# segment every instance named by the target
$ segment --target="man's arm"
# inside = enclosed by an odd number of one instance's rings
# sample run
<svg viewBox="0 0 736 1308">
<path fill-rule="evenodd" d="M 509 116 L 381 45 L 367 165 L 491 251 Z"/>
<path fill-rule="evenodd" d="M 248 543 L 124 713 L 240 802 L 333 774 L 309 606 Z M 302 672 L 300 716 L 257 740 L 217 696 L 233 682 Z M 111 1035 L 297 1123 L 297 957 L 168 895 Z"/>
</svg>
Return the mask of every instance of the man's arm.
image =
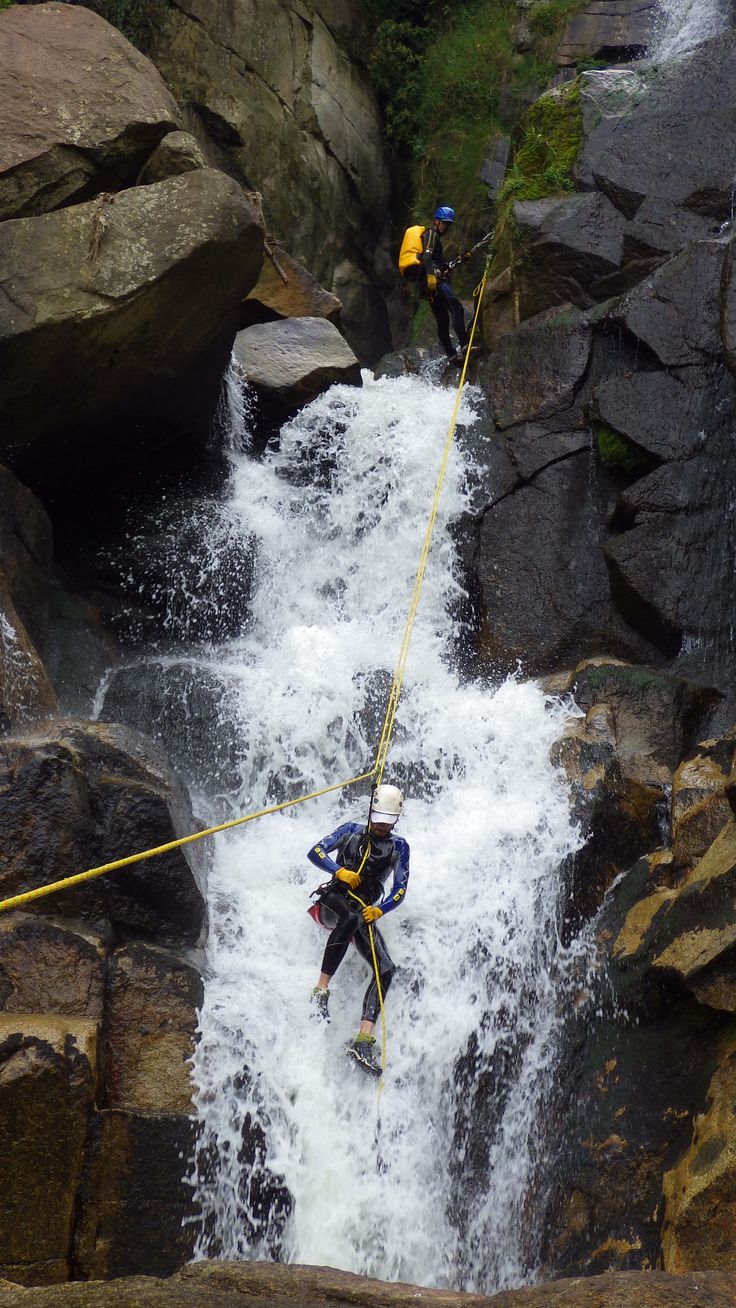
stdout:
<svg viewBox="0 0 736 1308">
<path fill-rule="evenodd" d="M 407 891 L 409 876 L 410 849 L 408 844 L 403 838 L 395 837 L 395 846 L 398 859 L 395 867 L 391 891 L 384 899 L 379 906 L 384 915 L 398 906 L 402 901 Z"/>
<path fill-rule="evenodd" d="M 335 875 L 340 865 L 331 858 L 329 852 L 335 849 L 343 838 L 352 834 L 360 828 L 354 823 L 345 823 L 320 841 L 308 851 L 307 858 L 316 866 L 331 876 Z"/>
</svg>

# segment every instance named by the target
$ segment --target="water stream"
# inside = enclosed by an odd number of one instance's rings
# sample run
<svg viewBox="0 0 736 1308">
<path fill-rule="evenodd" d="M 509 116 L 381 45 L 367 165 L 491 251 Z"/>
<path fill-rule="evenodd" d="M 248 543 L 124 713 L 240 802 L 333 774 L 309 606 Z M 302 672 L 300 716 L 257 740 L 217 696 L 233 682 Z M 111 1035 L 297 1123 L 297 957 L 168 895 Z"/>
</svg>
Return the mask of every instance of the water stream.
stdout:
<svg viewBox="0 0 736 1308">
<path fill-rule="evenodd" d="M 649 58 L 655 62 L 661 62 L 692 50 L 704 41 L 717 36 L 726 31 L 732 24 L 728 9 L 728 0 L 660 0 L 660 12 L 655 23 L 655 35 L 649 51 Z"/>
<path fill-rule="evenodd" d="M 210 882 L 211 925 L 204 1004 L 194 1068 L 201 1139 L 191 1178 L 202 1215 L 197 1254 L 234 1258 L 270 1257 L 339 1267 L 386 1278 L 491 1290 L 533 1277 L 536 1244 L 528 1204 L 542 1145 L 543 1108 L 558 1054 L 562 978 L 569 961 L 559 942 L 560 862 L 577 844 L 563 782 L 548 755 L 571 709 L 517 678 L 494 687 L 462 683 L 452 664 L 459 586 L 455 550 L 447 525 L 465 507 L 472 479 L 470 457 L 453 449 L 385 779 L 403 785 L 408 797 L 400 828 L 413 854 L 406 902 L 385 921 L 384 936 L 399 970 L 387 1003 L 388 1069 L 383 1093 L 345 1060 L 344 1045 L 357 1028 L 367 966 L 350 953 L 333 982 L 331 1025 L 312 1024 L 308 999 L 319 969 L 325 934 L 306 915 L 310 891 L 319 879 L 305 857 L 307 849 L 344 819 L 366 816 L 366 790 L 323 798 L 218 838 Z M 373 758 L 454 397 L 425 377 L 375 381 L 366 373 L 363 389 L 336 386 L 283 429 L 278 446 L 256 459 L 242 445 L 243 412 L 234 416 L 232 473 L 216 529 L 257 541 L 256 583 L 249 624 L 241 634 L 188 659 L 187 681 L 216 676 L 227 691 L 208 729 L 233 741 L 229 790 L 198 796 L 202 816 L 247 811 L 363 771 Z M 460 410 L 462 423 L 474 421 L 472 391 Z M 154 685 L 171 664 L 158 660 Z"/>
</svg>

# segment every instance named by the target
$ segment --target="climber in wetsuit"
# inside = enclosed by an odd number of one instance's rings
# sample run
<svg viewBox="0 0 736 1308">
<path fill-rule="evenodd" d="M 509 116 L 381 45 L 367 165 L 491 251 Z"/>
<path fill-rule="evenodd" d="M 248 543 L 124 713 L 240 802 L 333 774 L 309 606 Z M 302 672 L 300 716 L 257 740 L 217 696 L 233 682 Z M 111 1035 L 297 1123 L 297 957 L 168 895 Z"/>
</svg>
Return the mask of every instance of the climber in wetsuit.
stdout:
<svg viewBox="0 0 736 1308">
<path fill-rule="evenodd" d="M 448 266 L 444 257 L 441 238 L 454 221 L 455 215 L 453 208 L 442 206 L 436 210 L 432 226 L 424 228 L 420 226 L 408 228 L 404 235 L 399 258 L 399 268 L 403 282 L 416 284 L 421 296 L 428 298 L 436 322 L 439 340 L 448 358 L 453 360 L 467 348 L 468 337 L 463 306 L 450 286 Z M 452 344 L 450 334 L 450 317 L 459 343 L 457 353 Z"/>
<path fill-rule="evenodd" d="M 332 880 L 318 890 L 316 902 L 310 912 L 320 924 L 331 929 L 323 957 L 320 976 L 312 994 L 315 1015 L 328 1022 L 329 983 L 343 959 L 352 940 L 361 956 L 369 963 L 372 975 L 364 997 L 360 1029 L 346 1052 L 375 1075 L 382 1071 L 375 1053 L 374 1028 L 380 1004 L 376 982 L 370 938 L 372 933 L 382 996 L 388 992 L 395 969 L 382 936 L 375 922 L 400 904 L 406 892 L 409 875 L 409 846 L 405 840 L 390 833 L 403 808 L 403 795 L 397 787 L 382 784 L 376 788 L 370 810 L 368 829 L 357 823 L 345 823 L 313 847 L 307 855 L 311 862 L 331 875 Z M 384 883 L 392 876 L 391 891 L 384 893 Z"/>
</svg>

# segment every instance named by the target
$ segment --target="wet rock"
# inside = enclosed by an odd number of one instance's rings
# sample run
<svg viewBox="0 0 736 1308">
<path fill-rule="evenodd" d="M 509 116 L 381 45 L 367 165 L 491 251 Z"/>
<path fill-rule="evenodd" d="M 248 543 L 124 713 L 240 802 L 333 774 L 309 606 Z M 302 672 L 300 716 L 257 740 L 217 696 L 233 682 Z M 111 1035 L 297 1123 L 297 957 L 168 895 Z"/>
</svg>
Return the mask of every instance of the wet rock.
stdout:
<svg viewBox="0 0 736 1308">
<path fill-rule="evenodd" d="M 331 323 L 321 318 L 307 317 L 257 325 L 237 333 L 234 354 L 243 376 L 261 395 L 287 409 L 305 404 L 336 382 L 361 385 L 359 362 L 347 343 Z"/>
<path fill-rule="evenodd" d="M 105 1110 L 93 1115 L 78 1199 L 78 1212 L 74 1250 L 75 1275 L 90 1280 L 139 1274 L 150 1276 L 170 1276 L 192 1256 L 196 1230 L 191 1186 L 182 1179 L 193 1153 L 196 1128 L 194 1121 L 186 1116 L 170 1113 Z"/>
<path fill-rule="evenodd" d="M 715 697 L 712 691 L 662 670 L 629 664 L 616 659 L 601 657 L 583 661 L 574 671 L 566 688 L 580 708 L 587 712 L 596 704 L 607 703 L 612 709 L 618 751 L 628 768 L 655 784 L 669 781 L 671 773 L 696 740 L 704 721 L 713 705 Z"/>
<path fill-rule="evenodd" d="M 138 51 L 118 31 L 89 9 L 58 3 L 14 5 L 0 13 L 0 219 L 37 215 L 105 191 L 115 191 L 134 184 L 142 164 L 161 138 L 179 124 L 179 109 L 153 64 Z"/>
<path fill-rule="evenodd" d="M 681 763 L 674 774 L 672 792 L 672 847 L 675 864 L 689 868 L 704 854 L 731 817 L 731 810 L 726 793 L 726 787 L 732 767 L 736 743 L 733 738 L 721 740 L 706 741 L 699 744 L 697 750 Z"/>
<path fill-rule="evenodd" d="M 12 600 L 0 573 L 0 732 L 13 730 L 54 715 L 58 710 L 57 698 L 41 659 L 13 605 Z"/>
<path fill-rule="evenodd" d="M 584 141 L 575 172 L 584 189 L 599 188 L 628 217 L 633 217 L 645 198 L 655 197 L 672 209 L 681 208 L 710 217 L 715 226 L 731 217 L 733 140 L 730 113 L 736 106 L 736 35 L 730 31 L 700 45 L 685 58 L 606 74 L 584 73 L 582 79 Z M 698 114 L 691 112 L 697 102 Z"/>
<path fill-rule="evenodd" d="M 611 294 L 611 280 L 622 265 L 625 218 L 599 191 L 584 194 L 520 202 L 513 205 L 513 218 L 523 234 L 524 254 L 516 274 L 520 317 L 524 319 L 557 305 L 570 303 L 583 308 Z"/>
<path fill-rule="evenodd" d="M 99 716 L 100 721 L 113 723 L 122 721 L 149 736 L 165 749 L 173 767 L 193 786 L 206 791 L 229 794 L 236 788 L 241 777 L 240 764 L 247 750 L 248 740 L 243 736 L 238 708 L 239 681 L 226 675 L 225 669 L 216 669 L 199 662 L 169 658 L 161 661 L 149 660 L 116 670 L 111 676 Z"/>
<path fill-rule="evenodd" d="M 0 1276 L 31 1283 L 64 1280 L 70 1275 L 70 1259 L 77 1186 L 81 1174 L 88 1119 L 95 1091 L 97 1026 L 94 1021 L 34 1014 L 0 1015 L 0 1144 L 3 1160 L 3 1202 L 0 1212 Z"/>
<path fill-rule="evenodd" d="M 22 624 L 35 645 L 41 649 L 48 635 L 49 587 L 52 569 L 52 528 L 48 515 L 39 500 L 7 468 L 0 465 L 0 575 Z"/>
<path fill-rule="evenodd" d="M 6 799 L 0 809 L 0 830 L 5 856 L 0 871 L 0 894 L 11 895 L 165 843 L 196 830 L 186 791 L 151 741 L 126 728 L 65 720 L 48 724 L 44 729 L 0 742 L 0 789 Z M 166 944 L 197 944 L 204 929 L 206 911 L 200 870 L 202 853 L 191 849 L 192 866 L 178 849 L 54 895 L 54 911 L 105 926 L 109 924 L 127 928 Z"/>
<path fill-rule="evenodd" d="M 489 399 L 495 422 L 501 429 L 535 419 L 557 416 L 570 409 L 587 367 L 591 351 L 592 331 L 586 319 L 572 311 L 568 314 L 559 311 L 532 318 L 500 341 L 497 349 L 480 362 L 479 382 Z"/>
<path fill-rule="evenodd" d="M 563 67 L 574 67 L 578 62 L 586 60 L 601 60 L 610 65 L 638 59 L 644 56 L 650 44 L 654 20 L 658 12 L 655 0 L 589 0 L 584 9 L 573 17 L 566 27 L 555 54 L 556 62 Z"/>
<path fill-rule="evenodd" d="M 700 984 L 700 973 L 716 964 L 720 965 L 736 944 L 736 909 L 734 903 L 733 887 L 736 880 L 736 823 L 730 819 L 683 884 L 672 888 L 659 888 L 632 907 L 614 944 L 613 955 L 622 966 L 646 969 L 666 980 L 673 977 L 690 988 Z"/>
<path fill-rule="evenodd" d="M 665 367 L 702 365 L 719 356 L 721 347 L 719 327 L 720 315 L 721 283 L 726 252 L 725 240 L 702 241 L 673 258 L 627 293 L 613 318 L 618 317 L 632 334 L 648 346 Z"/>
<path fill-rule="evenodd" d="M 583 1276 L 591 1289 L 597 1273 L 610 1269 L 655 1268 L 660 1252 L 662 1175 L 678 1160 L 689 1139 L 693 1114 L 702 1107 L 710 1073 L 703 1054 L 709 1040 L 717 1040 L 718 1020 L 714 1013 L 709 1019 L 691 999 L 668 1011 L 654 1015 L 638 1012 L 636 1020 L 627 1020 L 625 1013 L 602 1017 L 589 1010 L 575 1054 L 547 1116 L 551 1153 L 547 1174 L 552 1201 L 547 1223 L 549 1242 L 544 1257 L 546 1274 Z"/>
<path fill-rule="evenodd" d="M 706 401 L 705 388 L 694 388 L 690 376 L 687 385 L 669 372 L 643 371 L 629 375 L 612 378 L 595 390 L 593 405 L 599 420 L 623 435 L 656 459 L 667 462 L 689 457 L 702 448 L 705 439 L 704 432 Z"/>
<path fill-rule="evenodd" d="M 192 1111 L 189 1061 L 194 1051 L 197 1015 L 203 996 L 202 980 L 197 969 L 176 953 L 138 942 L 115 949 L 111 955 L 107 1015 L 107 1051 L 106 1082 L 107 1102 L 111 1108 L 187 1114 Z"/>
<path fill-rule="evenodd" d="M 627 771 L 618 757 L 614 714 L 610 705 L 596 704 L 583 719 L 570 725 L 552 753 L 553 762 L 564 769 L 570 786 L 571 813 L 586 842 L 568 861 L 563 871 L 569 907 L 566 918 L 577 924 L 593 916 L 616 877 L 659 840 L 659 814 L 663 789 L 636 774 Z"/>
<path fill-rule="evenodd" d="M 106 950 L 102 938 L 79 924 L 41 917 L 31 913 L 16 912 L 0 915 L 0 1008 L 5 1013 L 50 1013 L 99 1022 L 103 1013 L 106 961 Z"/>
<path fill-rule="evenodd" d="M 257 278 L 262 256 L 262 232 L 241 187 L 217 171 L 204 168 L 151 186 L 139 187 L 54 213 L 0 225 L 0 272 L 7 294 L 0 311 L 0 364 L 5 380 L 0 397 L 2 440 L 16 470 L 24 466 L 31 485 L 84 456 L 86 466 L 140 458 L 140 451 L 207 430 L 219 397 L 221 379 L 234 334 L 240 300 Z"/>
<path fill-rule="evenodd" d="M 478 640 L 483 660 L 493 668 L 507 668 L 519 660 L 528 672 L 544 672 L 577 659 L 583 654 L 611 648 L 634 655 L 635 649 L 614 612 L 609 595 L 607 573 L 601 548 L 606 532 L 601 518 L 599 493 L 590 475 L 590 454 L 586 449 L 559 456 L 483 514 L 473 566 L 482 603 Z"/>
<path fill-rule="evenodd" d="M 284 250 L 277 247 L 274 256 L 288 281 L 283 280 L 270 258 L 265 258 L 259 279 L 241 305 L 239 327 L 245 328 L 256 323 L 288 318 L 317 317 L 324 318 L 337 325 L 339 321 L 342 305 L 338 297 L 325 290 L 305 267 Z"/>
<path fill-rule="evenodd" d="M 736 1048 L 732 1036 L 725 1038 L 720 1049 L 717 1069 L 709 1085 L 706 1110 L 695 1119 L 691 1144 L 677 1165 L 665 1175 L 663 1189 L 665 1210 L 662 1237 L 663 1264 L 666 1270 L 681 1273 L 702 1266 L 733 1273 L 736 1268 L 736 1136 L 733 1107 L 736 1096 Z"/>
<path fill-rule="evenodd" d="M 200 145 L 190 133 L 175 131 L 167 134 L 153 152 L 142 168 L 137 181 L 141 185 L 154 184 L 172 177 L 207 166 L 207 161 Z"/>
</svg>

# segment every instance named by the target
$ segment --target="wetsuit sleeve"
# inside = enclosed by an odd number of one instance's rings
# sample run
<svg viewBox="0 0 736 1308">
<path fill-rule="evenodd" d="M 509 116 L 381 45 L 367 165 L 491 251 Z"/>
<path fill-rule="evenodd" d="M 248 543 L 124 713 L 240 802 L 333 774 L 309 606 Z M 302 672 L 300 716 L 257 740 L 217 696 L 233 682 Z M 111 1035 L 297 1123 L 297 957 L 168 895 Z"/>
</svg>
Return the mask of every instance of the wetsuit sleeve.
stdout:
<svg viewBox="0 0 736 1308">
<path fill-rule="evenodd" d="M 341 841 L 359 829 L 358 825 L 354 823 L 345 823 L 321 840 L 308 851 L 307 857 L 315 866 L 331 875 L 335 874 L 339 866 L 330 856 L 329 852 L 337 848 Z"/>
<path fill-rule="evenodd" d="M 394 870 L 393 882 L 390 893 L 386 896 L 379 906 L 383 914 L 391 911 L 401 903 L 408 888 L 410 851 L 408 843 L 401 838 L 396 838 L 395 845 L 398 858 Z"/>
</svg>

